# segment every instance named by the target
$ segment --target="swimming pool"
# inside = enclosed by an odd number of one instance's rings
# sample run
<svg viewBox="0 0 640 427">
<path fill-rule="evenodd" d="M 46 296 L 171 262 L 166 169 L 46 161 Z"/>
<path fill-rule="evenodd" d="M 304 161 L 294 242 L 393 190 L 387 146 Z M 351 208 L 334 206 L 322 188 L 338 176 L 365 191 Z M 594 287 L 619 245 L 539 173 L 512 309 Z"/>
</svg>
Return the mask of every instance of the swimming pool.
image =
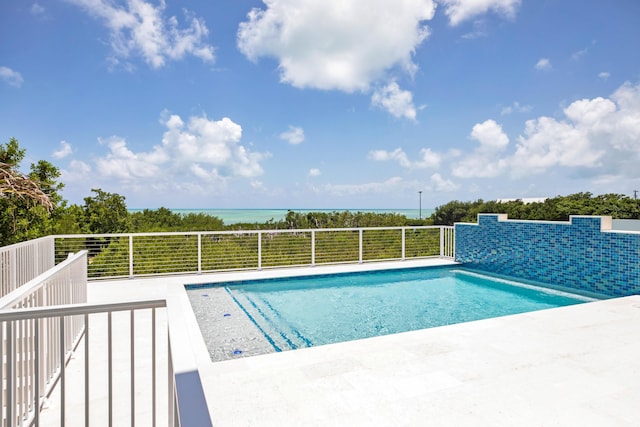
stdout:
<svg viewBox="0 0 640 427">
<path fill-rule="evenodd" d="M 280 351 L 353 340 L 526 312 L 581 303 L 593 299 L 507 280 L 494 278 L 457 267 L 437 268 L 431 267 L 329 275 L 226 283 L 215 285 L 215 289 L 227 295 L 274 351 Z M 216 299 L 209 300 L 212 288 L 194 287 L 187 289 L 201 327 L 212 320 L 211 315 Z M 242 354 L 244 349 L 235 349 L 236 354 Z M 230 318 L 230 312 L 221 314 Z"/>
</svg>

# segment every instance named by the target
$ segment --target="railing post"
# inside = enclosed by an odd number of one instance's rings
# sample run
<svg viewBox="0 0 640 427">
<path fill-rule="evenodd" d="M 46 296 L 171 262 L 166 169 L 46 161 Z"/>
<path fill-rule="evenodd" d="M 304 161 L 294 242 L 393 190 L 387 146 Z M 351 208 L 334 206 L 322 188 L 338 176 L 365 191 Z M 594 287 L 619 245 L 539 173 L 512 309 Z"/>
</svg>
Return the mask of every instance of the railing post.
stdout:
<svg viewBox="0 0 640 427">
<path fill-rule="evenodd" d="M 34 377 L 32 378 L 34 390 L 33 396 L 34 396 L 33 402 L 34 406 L 34 425 L 39 427 L 40 403 L 40 319 L 35 319 L 34 324 Z"/>
<path fill-rule="evenodd" d="M 450 252 L 451 256 L 455 261 L 456 255 L 455 234 L 455 227 L 454 225 L 450 232 Z"/>
<path fill-rule="evenodd" d="M 66 353 L 65 338 L 65 316 L 60 314 L 59 319 L 59 334 L 60 368 L 60 420 L 61 426 L 65 426 L 66 412 L 66 370 L 65 357 Z"/>
<path fill-rule="evenodd" d="M 314 266 L 315 266 L 315 230 L 312 230 L 311 233 L 311 265 Z"/>
<path fill-rule="evenodd" d="M 176 425 L 175 418 L 176 420 L 175 411 L 175 403 L 176 405 L 175 394 L 174 373 L 172 359 L 171 357 L 172 351 L 170 336 L 170 332 L 167 335 L 167 343 L 168 355 L 167 359 L 168 369 L 168 380 L 167 378 L 168 386 L 168 416 L 167 418 L 169 427 L 172 427 Z"/>
<path fill-rule="evenodd" d="M 259 231 L 258 234 L 258 270 L 261 270 L 262 268 L 262 232 Z"/>
<path fill-rule="evenodd" d="M 49 257 L 48 262 L 51 269 L 55 266 L 55 237 L 51 236 L 48 242 Z"/>
<path fill-rule="evenodd" d="M 401 230 L 401 238 L 402 242 L 401 255 L 401 259 L 404 261 L 406 258 L 406 239 L 405 237 L 406 233 L 406 229 L 404 226 Z"/>
<path fill-rule="evenodd" d="M 17 263 L 18 254 L 18 250 L 16 249 L 9 252 L 10 264 L 10 272 L 9 287 L 5 292 L 8 293 L 18 288 L 17 281 L 18 283 L 17 269 L 18 261 Z"/>
<path fill-rule="evenodd" d="M 133 234 L 129 235 L 129 277 L 132 278 L 134 277 L 134 265 L 133 246 Z"/>
<path fill-rule="evenodd" d="M 85 384 L 85 426 L 89 426 L 89 419 L 90 413 L 89 408 L 90 396 L 89 392 L 90 366 L 89 362 L 90 358 L 89 339 L 89 316 L 86 312 L 84 315 L 84 339 L 85 343 L 84 347 L 85 355 L 85 364 L 84 368 Z"/>
<path fill-rule="evenodd" d="M 152 375 L 152 426 L 156 426 L 156 398 L 157 394 L 156 369 L 156 329 L 156 308 L 154 307 L 151 312 L 152 318 L 151 334 L 152 336 L 152 343 L 151 347 L 152 351 L 152 367 L 151 369 Z"/>
<path fill-rule="evenodd" d="M 130 393 L 131 427 L 135 427 L 135 412 L 136 408 L 135 403 L 135 311 L 133 308 L 130 312 Z"/>
<path fill-rule="evenodd" d="M 362 264 L 363 262 L 363 230 L 361 227 L 359 230 L 359 263 Z"/>
<path fill-rule="evenodd" d="M 444 235 L 445 231 L 444 226 L 440 226 L 440 257 L 443 257 L 445 252 L 444 249 L 444 241 L 445 243 Z"/>
<path fill-rule="evenodd" d="M 202 234 L 198 232 L 197 239 L 197 244 L 198 248 L 197 257 L 197 273 L 200 274 L 202 273 Z"/>
<path fill-rule="evenodd" d="M 34 264 L 34 271 L 31 272 L 32 276 L 29 277 L 35 277 L 38 275 L 39 271 L 46 270 L 46 268 L 43 268 L 43 263 L 41 258 L 40 257 L 39 244 L 37 244 L 32 246 L 33 252 L 32 254 L 29 254 L 29 259 L 37 261 Z"/>
<path fill-rule="evenodd" d="M 113 425 L 113 401 L 112 397 L 113 391 L 113 362 L 112 339 L 112 312 L 108 310 L 107 315 L 107 347 L 108 369 L 108 425 Z"/>
<path fill-rule="evenodd" d="M 6 398 L 6 418 L 8 426 L 15 426 L 15 417 L 14 413 L 15 405 L 15 386 L 14 382 L 16 381 L 15 374 L 15 357 L 13 331 L 15 321 L 8 321 L 6 324 Z"/>
</svg>

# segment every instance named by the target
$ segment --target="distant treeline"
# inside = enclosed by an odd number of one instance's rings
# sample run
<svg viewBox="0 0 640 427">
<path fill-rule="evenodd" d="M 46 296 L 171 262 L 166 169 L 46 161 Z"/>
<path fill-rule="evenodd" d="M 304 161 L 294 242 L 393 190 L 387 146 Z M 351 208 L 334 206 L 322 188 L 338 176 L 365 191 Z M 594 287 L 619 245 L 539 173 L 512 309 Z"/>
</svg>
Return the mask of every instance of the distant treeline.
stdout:
<svg viewBox="0 0 640 427">
<path fill-rule="evenodd" d="M 128 211 L 124 196 L 92 188 L 92 195 L 85 198 L 82 205 L 68 204 L 60 194 L 65 185 L 59 182 L 60 172 L 57 167 L 43 160 L 31 165 L 31 172 L 25 176 L 18 172 L 26 150 L 22 149 L 16 139 L 12 138 L 7 144 L 0 145 L 0 246 L 11 244 L 48 235 L 126 233 L 174 231 L 210 231 L 229 230 L 376 227 L 431 225 L 451 225 L 456 222 L 476 222 L 478 213 L 506 213 L 512 219 L 547 220 L 567 220 L 570 215 L 609 215 L 616 219 L 640 219 L 640 210 L 636 199 L 618 194 L 607 194 L 595 196 L 590 193 L 579 193 L 551 198 L 543 202 L 526 204 L 521 201 L 503 202 L 478 200 L 471 202 L 453 201 L 438 207 L 430 217 L 422 220 L 412 219 L 400 214 L 361 212 L 315 212 L 301 213 L 289 211 L 284 220 L 270 220 L 263 223 L 253 223 L 225 225 L 222 219 L 202 213 L 178 214 L 164 207 L 154 210 L 148 209 L 132 213 Z M 51 203 L 42 203 L 44 199 Z"/>
<path fill-rule="evenodd" d="M 595 196 L 588 192 L 566 195 L 547 199 L 543 202 L 525 203 L 520 200 L 507 202 L 487 201 L 480 199 L 470 202 L 453 201 L 438 207 L 429 219 L 436 225 L 451 225 L 456 222 L 476 222 L 478 213 L 501 213 L 508 214 L 509 219 L 565 221 L 572 215 L 603 215 L 610 216 L 615 219 L 640 219 L 640 210 L 638 201 L 625 195 L 615 194 L 607 194 Z"/>
</svg>

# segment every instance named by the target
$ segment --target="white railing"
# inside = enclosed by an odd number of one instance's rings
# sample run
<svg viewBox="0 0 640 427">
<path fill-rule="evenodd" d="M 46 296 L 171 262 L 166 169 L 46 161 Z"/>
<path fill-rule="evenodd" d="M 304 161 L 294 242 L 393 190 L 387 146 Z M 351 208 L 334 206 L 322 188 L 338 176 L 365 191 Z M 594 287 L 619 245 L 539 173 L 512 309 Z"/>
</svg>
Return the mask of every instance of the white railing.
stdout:
<svg viewBox="0 0 640 427">
<path fill-rule="evenodd" d="M 54 238 L 51 236 L 41 238 L 0 248 L 0 297 L 9 293 L 48 270 L 54 266 Z"/>
<path fill-rule="evenodd" d="M 81 250 L 88 250 L 90 262 L 88 274 L 90 278 L 133 277 L 150 275 L 199 273 L 229 270 L 254 269 L 344 263 L 358 263 L 387 260 L 400 260 L 433 257 L 453 258 L 455 254 L 453 227 L 439 226 L 422 226 L 418 227 L 390 227 L 327 229 L 189 232 L 85 235 L 70 235 L 54 236 L 56 257 L 64 257 L 66 253 Z"/>
<path fill-rule="evenodd" d="M 191 351 L 184 351 L 192 347 L 189 340 L 184 316 L 180 309 L 173 306 L 174 301 L 167 301 L 169 337 L 168 343 L 169 351 L 169 409 L 169 427 L 178 426 L 188 427 L 192 426 L 207 427 L 212 426 L 212 418 L 206 400 L 200 375 L 194 355 Z"/>
<path fill-rule="evenodd" d="M 0 297 L 0 381 L 3 397 L 1 411 L 2 426 L 45 425 L 89 425 L 93 419 L 108 420 L 109 425 L 135 425 L 136 420 L 170 426 L 212 425 L 198 369 L 192 354 L 183 350 L 190 347 L 183 316 L 162 300 L 95 305 L 85 304 L 87 278 L 189 273 L 237 269 L 259 269 L 276 267 L 437 257 L 455 258 L 454 227 L 429 226 L 340 229 L 277 230 L 53 236 L 4 248 L 0 251 L 1 281 L 4 292 Z M 80 373 L 66 368 L 71 357 L 84 363 Z M 47 406 L 52 393 L 59 393 L 59 413 Z"/>
<path fill-rule="evenodd" d="M 443 258 L 451 259 L 455 259 L 455 228 L 452 226 L 443 226 L 441 230 L 440 239 L 440 247 L 441 251 L 440 256 Z"/>
<path fill-rule="evenodd" d="M 2 348 L 0 382 L 3 396 L 2 419 L 5 425 L 17 425 L 10 420 L 22 420 L 18 425 L 29 420 L 35 414 L 44 398 L 49 395 L 58 380 L 60 369 L 77 343 L 84 329 L 82 319 L 75 317 L 67 317 L 60 323 L 45 319 L 38 321 L 23 321 L 0 325 L 0 341 Z M 87 255 L 84 251 L 70 257 L 62 263 L 24 284 L 0 299 L 0 309 L 6 309 L 10 312 L 17 312 L 21 309 L 66 304 L 82 303 L 87 301 Z"/>
<path fill-rule="evenodd" d="M 2 356 L 6 361 L 6 388 L 3 410 L 3 426 L 44 425 L 135 425 L 137 421 L 144 425 L 191 426 L 212 426 L 197 366 L 189 353 L 183 350 L 189 346 L 180 314 L 164 310 L 167 305 L 165 299 L 107 304 L 87 304 L 0 311 L 0 322 L 6 343 Z M 61 343 L 53 348 L 42 348 L 43 321 L 58 325 L 62 337 L 69 318 L 82 318 L 84 327 L 84 343 L 74 355 L 73 363 L 83 365 L 72 370 L 64 363 L 60 365 L 56 400 L 60 404 L 41 411 L 42 402 L 40 388 L 43 360 L 51 350 L 59 354 L 59 359 L 64 360 L 69 354 Z M 23 365 L 29 365 L 35 390 L 24 398 L 17 385 L 26 383 Z M 33 332 L 26 338 L 22 333 L 25 329 Z"/>
</svg>

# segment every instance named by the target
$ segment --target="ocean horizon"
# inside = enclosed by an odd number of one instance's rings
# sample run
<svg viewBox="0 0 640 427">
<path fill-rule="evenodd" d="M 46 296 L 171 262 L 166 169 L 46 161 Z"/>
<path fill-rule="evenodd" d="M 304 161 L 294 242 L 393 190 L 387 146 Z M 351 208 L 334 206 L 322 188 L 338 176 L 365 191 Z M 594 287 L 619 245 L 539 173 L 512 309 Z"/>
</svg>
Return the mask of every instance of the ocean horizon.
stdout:
<svg viewBox="0 0 640 427">
<path fill-rule="evenodd" d="M 217 217 L 223 220 L 224 224 L 228 225 L 240 223 L 264 223 L 270 220 L 280 221 L 285 219 L 288 211 L 305 214 L 311 212 L 320 212 L 327 213 L 348 211 L 354 213 L 360 212 L 364 213 L 395 214 L 403 215 L 412 219 L 418 219 L 421 213 L 423 219 L 429 217 L 435 210 L 430 208 L 416 209 L 357 209 L 353 208 L 333 209 L 256 209 L 252 208 L 242 209 L 191 209 L 185 208 L 175 209 L 167 208 L 171 211 L 182 215 L 195 214 L 204 214 Z M 131 213 L 140 212 L 146 208 L 134 208 L 127 210 Z"/>
</svg>

